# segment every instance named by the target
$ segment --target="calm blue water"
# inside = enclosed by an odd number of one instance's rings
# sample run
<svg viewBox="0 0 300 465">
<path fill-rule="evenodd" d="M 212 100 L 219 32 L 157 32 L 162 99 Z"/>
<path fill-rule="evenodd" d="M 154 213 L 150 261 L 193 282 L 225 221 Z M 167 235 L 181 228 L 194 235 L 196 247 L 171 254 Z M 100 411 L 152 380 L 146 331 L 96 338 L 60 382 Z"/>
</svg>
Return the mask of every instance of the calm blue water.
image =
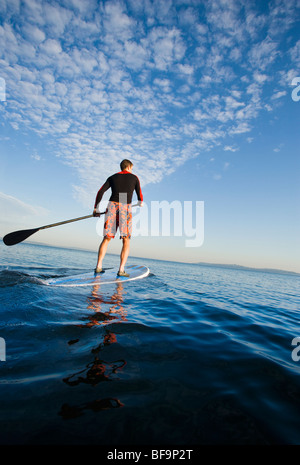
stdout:
<svg viewBox="0 0 300 465">
<path fill-rule="evenodd" d="M 0 361 L 0 444 L 144 444 L 148 445 L 169 444 L 179 445 L 224 444 L 300 444 L 300 362 L 292 359 L 292 339 L 299 335 L 299 275 L 211 266 L 182 264 L 129 257 L 128 264 L 143 263 L 150 267 L 151 275 L 145 279 L 120 285 L 108 285 L 100 287 L 52 288 L 42 285 L 40 279 L 88 271 L 95 267 L 96 253 L 47 247 L 23 243 L 9 248 L 1 242 L 0 289 L 1 296 L 0 337 L 6 341 L 6 361 Z M 107 255 L 105 267 L 118 266 L 118 256 Z"/>
</svg>

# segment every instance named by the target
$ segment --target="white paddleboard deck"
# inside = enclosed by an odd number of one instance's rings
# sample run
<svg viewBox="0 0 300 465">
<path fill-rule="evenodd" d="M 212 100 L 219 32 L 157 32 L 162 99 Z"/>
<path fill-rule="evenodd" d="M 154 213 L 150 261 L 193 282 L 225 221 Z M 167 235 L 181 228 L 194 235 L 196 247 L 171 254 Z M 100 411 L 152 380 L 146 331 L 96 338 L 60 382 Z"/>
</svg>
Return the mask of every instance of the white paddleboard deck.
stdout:
<svg viewBox="0 0 300 465">
<path fill-rule="evenodd" d="M 96 274 L 92 272 L 65 277 L 55 278 L 48 279 L 43 281 L 45 285 L 56 286 L 86 286 L 108 284 L 116 283 L 134 280 L 143 278 L 149 275 L 150 271 L 146 266 L 140 265 L 130 265 L 125 267 L 125 271 L 130 277 L 120 277 L 117 275 L 118 271 L 118 268 L 106 269 L 104 273 Z"/>
</svg>

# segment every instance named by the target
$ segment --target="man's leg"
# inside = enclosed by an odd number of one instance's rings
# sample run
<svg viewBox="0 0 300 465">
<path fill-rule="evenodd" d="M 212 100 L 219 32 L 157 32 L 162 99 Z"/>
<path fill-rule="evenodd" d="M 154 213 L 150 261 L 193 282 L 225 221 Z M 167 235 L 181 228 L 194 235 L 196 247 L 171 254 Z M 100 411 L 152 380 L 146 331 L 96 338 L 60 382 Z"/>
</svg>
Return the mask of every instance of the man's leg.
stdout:
<svg viewBox="0 0 300 465">
<path fill-rule="evenodd" d="M 124 268 L 129 254 L 130 246 L 130 238 L 128 237 L 122 237 L 123 244 L 120 256 L 120 265 L 119 272 L 124 272 Z"/>
<path fill-rule="evenodd" d="M 110 237 L 105 236 L 102 241 L 99 247 L 98 256 L 97 267 L 95 268 L 101 270 L 102 268 L 102 262 L 106 253 L 108 245 L 111 239 Z"/>
</svg>

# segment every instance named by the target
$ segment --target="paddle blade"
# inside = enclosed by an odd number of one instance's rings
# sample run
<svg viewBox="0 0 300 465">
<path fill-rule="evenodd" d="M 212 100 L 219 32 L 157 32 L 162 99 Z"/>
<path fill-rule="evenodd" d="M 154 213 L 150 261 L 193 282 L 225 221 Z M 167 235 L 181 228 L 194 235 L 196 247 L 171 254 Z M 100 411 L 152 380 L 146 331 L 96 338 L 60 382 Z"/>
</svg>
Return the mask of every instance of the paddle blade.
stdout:
<svg viewBox="0 0 300 465">
<path fill-rule="evenodd" d="M 34 229 L 21 230 L 10 233 L 3 237 L 3 241 L 5 245 L 9 246 L 14 245 L 23 241 L 36 232 L 41 228 L 36 228 Z"/>
</svg>

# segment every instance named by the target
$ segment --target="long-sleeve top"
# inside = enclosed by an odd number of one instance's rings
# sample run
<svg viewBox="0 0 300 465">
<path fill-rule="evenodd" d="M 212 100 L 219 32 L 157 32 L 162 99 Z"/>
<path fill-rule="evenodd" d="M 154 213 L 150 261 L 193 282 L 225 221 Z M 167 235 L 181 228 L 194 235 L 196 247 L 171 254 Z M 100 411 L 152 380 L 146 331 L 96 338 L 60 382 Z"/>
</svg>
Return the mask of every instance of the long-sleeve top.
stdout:
<svg viewBox="0 0 300 465">
<path fill-rule="evenodd" d="M 128 204 L 132 202 L 133 191 L 135 191 L 137 195 L 138 201 L 143 201 L 143 197 L 141 189 L 140 182 L 137 176 L 125 170 L 123 170 L 109 177 L 99 190 L 96 197 L 94 207 L 95 209 L 102 199 L 104 193 L 110 188 L 112 192 L 109 200 L 115 202 L 124 203 Z"/>
</svg>

